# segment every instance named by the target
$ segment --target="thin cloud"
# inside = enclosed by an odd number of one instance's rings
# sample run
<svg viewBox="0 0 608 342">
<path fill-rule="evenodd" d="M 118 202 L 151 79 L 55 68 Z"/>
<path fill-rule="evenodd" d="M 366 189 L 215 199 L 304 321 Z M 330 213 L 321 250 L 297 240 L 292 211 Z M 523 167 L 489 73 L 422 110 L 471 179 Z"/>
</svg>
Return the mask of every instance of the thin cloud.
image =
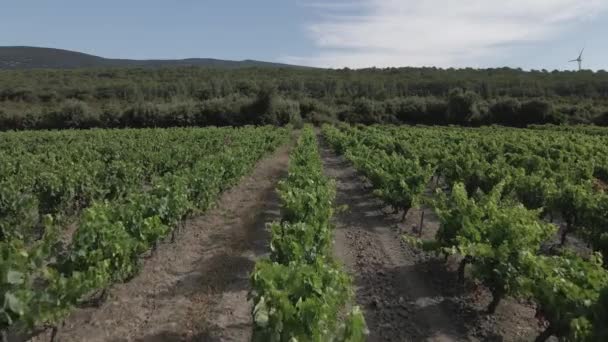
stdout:
<svg viewBox="0 0 608 342">
<path fill-rule="evenodd" d="M 440 0 L 364 0 L 366 1 L 328 3 L 322 6 L 317 3 L 308 3 L 318 10 L 319 18 L 305 27 L 319 53 L 309 56 L 288 56 L 284 58 L 285 62 L 316 66 L 327 67 L 410 66 L 477 66 L 483 58 L 505 52 L 512 45 L 550 39 L 577 22 L 587 19 L 608 8 L 608 2 L 601 0 L 578 1 L 572 0 L 462 0 L 458 1 Z M 359 10 L 353 13 L 353 7 Z"/>
<path fill-rule="evenodd" d="M 307 7 L 325 10 L 358 10 L 367 5 L 367 1 L 362 0 L 357 2 L 352 1 L 332 2 L 298 2 L 299 5 L 303 7 Z"/>
</svg>

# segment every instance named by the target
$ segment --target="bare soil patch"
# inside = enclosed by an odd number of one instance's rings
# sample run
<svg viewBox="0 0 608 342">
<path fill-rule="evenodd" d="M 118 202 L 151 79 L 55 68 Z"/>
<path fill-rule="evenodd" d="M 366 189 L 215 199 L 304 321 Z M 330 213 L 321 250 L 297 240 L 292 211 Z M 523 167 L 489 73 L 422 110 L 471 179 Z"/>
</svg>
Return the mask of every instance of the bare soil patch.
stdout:
<svg viewBox="0 0 608 342">
<path fill-rule="evenodd" d="M 153 255 L 144 261 L 140 273 L 129 282 L 112 287 L 107 300 L 98 308 L 84 308 L 76 310 L 59 329 L 56 341 L 140 341 L 145 342 L 168 341 L 249 341 L 251 337 L 251 303 L 246 299 L 249 288 L 249 274 L 256 260 L 267 252 L 268 235 L 265 224 L 279 218 L 279 202 L 275 189 L 278 182 L 287 172 L 289 146 L 284 146 L 258 163 L 251 174 L 243 178 L 239 184 L 222 194 L 217 206 L 202 216 L 187 220 L 175 242 L 161 244 Z M 35 341 L 47 341 L 49 334 L 36 336 Z"/>
</svg>

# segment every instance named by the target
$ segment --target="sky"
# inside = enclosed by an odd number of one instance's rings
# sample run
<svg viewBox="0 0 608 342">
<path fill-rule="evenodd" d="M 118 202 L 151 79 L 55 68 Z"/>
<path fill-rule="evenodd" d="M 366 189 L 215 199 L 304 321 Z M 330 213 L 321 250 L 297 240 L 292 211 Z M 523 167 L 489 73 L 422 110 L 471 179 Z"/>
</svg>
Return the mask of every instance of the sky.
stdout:
<svg viewBox="0 0 608 342">
<path fill-rule="evenodd" d="M 102 1 L 70 0 L 0 0 L 0 46 L 18 45 L 52 47 L 79 51 L 110 58 L 157 59 L 204 57 L 236 60 L 251 59 L 323 67 L 342 68 L 421 66 L 452 67 L 519 67 L 525 69 L 575 69 L 577 64 L 567 62 L 577 57 L 581 49 L 585 47 L 584 67 L 590 69 L 608 69 L 608 0 L 307 0 L 106 0 Z"/>
</svg>

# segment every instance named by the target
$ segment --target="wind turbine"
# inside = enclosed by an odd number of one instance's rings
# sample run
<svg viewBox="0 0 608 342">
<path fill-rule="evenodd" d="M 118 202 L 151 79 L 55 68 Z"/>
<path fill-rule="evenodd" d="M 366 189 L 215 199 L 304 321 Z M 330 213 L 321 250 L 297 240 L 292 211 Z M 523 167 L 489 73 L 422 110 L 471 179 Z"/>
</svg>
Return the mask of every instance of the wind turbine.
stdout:
<svg viewBox="0 0 608 342">
<path fill-rule="evenodd" d="M 577 59 L 571 60 L 568 62 L 578 62 L 579 71 L 583 70 L 582 69 L 582 61 L 583 61 L 582 57 L 584 50 L 584 48 L 583 48 L 580 53 Z"/>
</svg>

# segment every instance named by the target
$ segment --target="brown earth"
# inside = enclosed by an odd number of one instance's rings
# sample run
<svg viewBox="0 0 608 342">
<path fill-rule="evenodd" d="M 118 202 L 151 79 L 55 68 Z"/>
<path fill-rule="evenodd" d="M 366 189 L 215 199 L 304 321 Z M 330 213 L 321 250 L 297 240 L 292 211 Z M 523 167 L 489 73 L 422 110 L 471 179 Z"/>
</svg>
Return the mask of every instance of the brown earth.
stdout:
<svg viewBox="0 0 608 342">
<path fill-rule="evenodd" d="M 470 282 L 463 286 L 458 284 L 456 271 L 458 261 L 451 257 L 446 264 L 443 259 L 403 243 L 401 238 L 402 234 L 416 234 L 420 221 L 420 209 L 411 209 L 401 223 L 399 213 L 389 214 L 383 203 L 373 195 L 366 182 L 344 158 L 333 153 L 320 137 L 322 156 L 326 173 L 337 181 L 337 207 L 346 205 L 348 209 L 335 215 L 335 254 L 344 264 L 347 271 L 355 278 L 357 304 L 363 309 L 370 333 L 368 341 L 533 341 L 539 330 L 534 317 L 535 311 L 530 305 L 509 299 L 503 300 L 494 316 L 485 315 L 484 310 L 491 299 L 488 291 Z M 423 238 L 432 238 L 439 227 L 438 219 L 431 209 L 425 208 Z"/>
<path fill-rule="evenodd" d="M 174 243 L 162 243 L 153 255 L 144 261 L 140 273 L 129 282 L 112 287 L 107 300 L 98 308 L 84 308 L 76 310 L 59 329 L 56 341 L 140 341 L 145 342 L 168 341 L 249 341 L 251 337 L 251 303 L 246 299 L 249 288 L 249 275 L 256 259 L 267 252 L 268 235 L 265 224 L 279 218 L 279 202 L 275 189 L 278 181 L 285 175 L 287 169 L 289 146 L 284 146 L 271 155 L 260 161 L 250 175 L 243 178 L 240 183 L 230 190 L 222 194 L 216 207 L 202 216 L 188 220 Z M 48 341 L 49 332 L 36 337 L 33 341 Z"/>
</svg>

